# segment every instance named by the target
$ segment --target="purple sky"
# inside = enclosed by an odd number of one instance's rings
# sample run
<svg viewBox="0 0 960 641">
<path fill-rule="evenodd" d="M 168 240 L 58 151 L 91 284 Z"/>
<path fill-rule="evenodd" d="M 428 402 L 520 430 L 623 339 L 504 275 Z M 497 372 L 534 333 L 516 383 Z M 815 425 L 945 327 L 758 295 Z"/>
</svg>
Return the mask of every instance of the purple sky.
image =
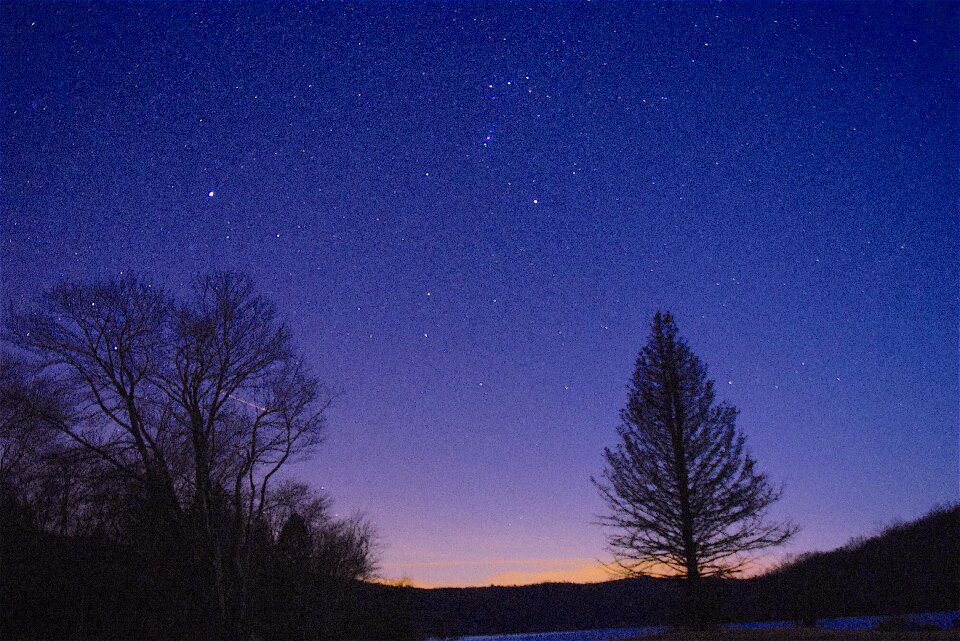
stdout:
<svg viewBox="0 0 960 641">
<path fill-rule="evenodd" d="M 773 4 L 582 3 L 238 5 L 176 3 L 58 5 L 8 2 L 0 5 L 2 44 L 2 303 L 19 309 L 56 280 L 108 277 L 131 268 L 177 291 L 195 274 L 215 267 L 246 271 L 279 307 L 316 372 L 342 394 L 331 411 L 328 442 L 295 473 L 331 491 L 340 514 L 364 510 L 382 533 L 382 575 L 434 586 L 598 578 L 596 559 L 606 559 L 603 531 L 592 522 L 604 508 L 589 478 L 602 470 L 602 447 L 612 444 L 633 363 L 656 309 L 668 309 L 718 382 L 719 396 L 741 408 L 739 423 L 760 465 L 787 488 L 774 514 L 794 518 L 804 529 L 785 552 L 825 549 L 958 497 L 958 7 L 957 3 Z"/>
</svg>

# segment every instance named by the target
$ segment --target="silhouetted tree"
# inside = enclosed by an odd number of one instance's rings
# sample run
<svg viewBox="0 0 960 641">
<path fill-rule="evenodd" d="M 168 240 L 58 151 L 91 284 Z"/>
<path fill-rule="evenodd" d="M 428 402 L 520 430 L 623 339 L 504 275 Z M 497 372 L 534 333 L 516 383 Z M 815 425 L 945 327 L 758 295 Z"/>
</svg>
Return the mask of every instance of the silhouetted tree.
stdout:
<svg viewBox="0 0 960 641">
<path fill-rule="evenodd" d="M 767 508 L 779 498 L 780 491 L 772 487 L 745 449 L 745 437 L 735 427 L 737 409 L 724 403 L 715 404 L 713 380 L 707 380 L 707 369 L 678 335 L 671 314 L 655 314 L 649 339 L 637 359 L 626 408 L 621 412 L 620 443 L 613 449 L 605 448 L 607 466 L 600 481 L 593 479 L 611 510 L 600 522 L 614 529 L 608 539 L 620 570 L 627 575 L 684 576 L 687 592 L 686 623 L 697 626 L 702 622 L 700 599 L 702 578 L 727 576 L 741 569 L 747 561 L 745 553 L 781 544 L 796 532 L 794 525 L 765 520 Z"/>
<path fill-rule="evenodd" d="M 314 608 L 313 598 L 315 594 L 311 589 L 312 534 L 309 526 L 301 515 L 295 512 L 288 517 L 281 529 L 274 548 L 274 559 L 271 614 L 274 622 L 273 628 L 281 633 L 282 637 L 290 639 L 303 639 L 317 634 L 317 613 Z"/>
<path fill-rule="evenodd" d="M 193 299 L 175 308 L 171 340 L 154 382 L 171 403 L 175 421 L 186 432 L 192 456 L 193 508 L 197 517 L 202 556 L 207 562 L 219 627 L 236 636 L 244 626 L 251 586 L 252 537 L 267 506 L 269 484 L 281 467 L 319 444 L 329 397 L 316 380 L 306 373 L 292 346 L 289 328 L 278 322 L 273 304 L 254 293 L 252 282 L 241 274 L 217 272 L 197 280 Z"/>
<path fill-rule="evenodd" d="M 0 485 L 20 502 L 30 507 L 34 526 L 47 532 L 69 534 L 94 527 L 103 527 L 102 516 L 92 505 L 93 497 L 102 486 L 101 480 L 109 473 L 95 457 L 50 426 L 62 422 L 68 414 L 68 407 L 59 396 L 61 390 L 49 381 L 33 375 L 34 369 L 29 363 L 3 351 L 0 355 Z"/>
<path fill-rule="evenodd" d="M 44 292 L 37 310 L 12 317 L 10 337 L 16 346 L 34 354 L 43 377 L 37 377 L 60 398 L 60 405 L 34 405 L 34 417 L 105 463 L 133 482 L 149 488 L 166 510 L 178 511 L 173 474 L 168 460 L 172 442 L 180 437 L 175 425 L 162 417 L 164 408 L 150 379 L 161 361 L 171 313 L 171 301 L 161 291 L 128 276 L 92 284 L 64 283 Z"/>
<path fill-rule="evenodd" d="M 197 280 L 193 296 L 181 302 L 131 275 L 91 284 L 62 284 L 44 293 L 37 310 L 13 316 L 7 339 L 35 356 L 36 382 L 55 394 L 39 395 L 28 385 L 3 385 L 5 402 L 0 415 L 0 476 L 18 475 L 33 454 L 25 430 L 43 429 L 60 451 L 59 461 L 94 460 L 124 498 L 128 536 L 142 547 L 149 538 L 169 538 L 181 556 L 200 561 L 192 580 L 205 582 L 210 635 L 247 636 L 246 618 L 253 578 L 250 571 L 264 527 L 272 480 L 282 467 L 319 443 L 330 396 L 305 370 L 292 346 L 289 329 L 277 319 L 273 305 L 257 294 L 248 278 L 229 272 L 216 272 Z M 60 492 L 67 498 L 75 485 Z M 40 402 L 55 395 L 57 403 Z M 141 506 L 131 519 L 133 504 Z"/>
<path fill-rule="evenodd" d="M 360 590 L 357 583 L 372 576 L 374 561 L 372 550 L 373 532 L 369 524 L 360 517 L 337 519 L 329 514 L 330 499 L 302 484 L 289 481 L 279 485 L 269 496 L 266 521 L 274 535 L 275 542 L 271 550 L 271 563 L 260 596 L 261 619 L 268 622 L 273 637 L 288 639 L 307 638 L 318 639 L 361 638 L 365 626 L 374 615 L 369 611 L 377 604 L 360 602 L 367 593 Z"/>
<path fill-rule="evenodd" d="M 312 554 L 312 537 L 309 527 L 303 517 L 295 512 L 287 520 L 281 530 L 276 543 L 276 551 L 279 564 L 283 567 L 305 572 L 309 570 L 310 559 Z"/>
</svg>

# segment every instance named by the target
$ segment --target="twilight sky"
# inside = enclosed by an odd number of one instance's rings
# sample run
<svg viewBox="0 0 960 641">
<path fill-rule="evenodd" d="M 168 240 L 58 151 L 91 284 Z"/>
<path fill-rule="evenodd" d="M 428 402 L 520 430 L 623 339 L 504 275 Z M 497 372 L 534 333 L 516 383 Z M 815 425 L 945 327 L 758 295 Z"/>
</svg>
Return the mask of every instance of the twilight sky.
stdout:
<svg viewBox="0 0 960 641">
<path fill-rule="evenodd" d="M 340 514 L 364 510 L 383 535 L 382 574 L 428 586 L 599 579 L 605 533 L 592 521 L 604 508 L 588 477 L 602 471 L 602 447 L 612 445 L 634 360 L 656 309 L 668 309 L 718 382 L 719 396 L 741 408 L 739 424 L 762 468 L 787 488 L 773 514 L 794 518 L 804 529 L 784 553 L 828 548 L 958 497 L 958 3 L 790 4 L 559 3 L 175 4 L 42 4 L 5 2 L 0 5 L 2 304 L 20 308 L 57 280 L 107 277 L 133 269 L 176 291 L 211 267 L 243 270 L 276 302 L 317 374 L 343 393 L 331 411 L 327 443 L 295 473 L 331 491 Z"/>
</svg>

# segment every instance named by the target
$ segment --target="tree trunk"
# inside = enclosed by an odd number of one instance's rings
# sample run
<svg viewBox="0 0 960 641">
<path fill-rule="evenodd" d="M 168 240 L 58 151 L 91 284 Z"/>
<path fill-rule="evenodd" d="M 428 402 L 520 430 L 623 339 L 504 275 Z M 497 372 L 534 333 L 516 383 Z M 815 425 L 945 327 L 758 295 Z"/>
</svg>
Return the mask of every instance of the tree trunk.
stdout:
<svg viewBox="0 0 960 641">
<path fill-rule="evenodd" d="M 194 446 L 196 492 L 196 500 L 199 513 L 202 554 L 211 584 L 214 610 L 211 623 L 213 630 L 219 637 L 228 638 L 229 627 L 226 590 L 222 553 L 216 536 L 217 528 L 211 478 L 209 457 L 202 429 L 194 426 Z"/>
<path fill-rule="evenodd" d="M 684 423 L 685 419 L 680 391 L 679 376 L 674 370 L 669 381 L 668 394 L 669 394 L 675 469 L 679 497 L 683 553 L 686 569 L 684 614 L 685 624 L 694 629 L 702 628 L 700 589 L 700 578 L 697 546 L 694 536 L 694 517 L 690 504 L 689 473 L 686 460 L 687 454 L 684 439 Z M 675 369 L 675 364 L 671 362 L 671 369 Z"/>
<path fill-rule="evenodd" d="M 695 562 L 691 564 L 688 560 L 687 571 L 687 575 L 685 581 L 685 611 L 684 616 L 686 625 L 695 630 L 700 630 L 704 628 L 705 621 L 702 612 L 702 585 L 698 567 Z"/>
</svg>

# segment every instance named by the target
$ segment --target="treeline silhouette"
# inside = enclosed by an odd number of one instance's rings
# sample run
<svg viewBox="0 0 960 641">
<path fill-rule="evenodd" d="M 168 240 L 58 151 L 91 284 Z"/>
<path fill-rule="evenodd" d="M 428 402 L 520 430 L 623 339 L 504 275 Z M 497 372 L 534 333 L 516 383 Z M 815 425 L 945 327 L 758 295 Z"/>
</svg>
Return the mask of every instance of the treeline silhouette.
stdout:
<svg viewBox="0 0 960 641">
<path fill-rule="evenodd" d="M 121 538 L 101 527 L 65 534 L 38 529 L 36 508 L 18 501 L 8 488 L 0 497 L 0 639 L 209 639 L 202 626 L 208 596 L 202 593 L 204 582 L 195 580 L 202 567 L 180 551 L 167 549 L 173 542 L 153 541 L 150 532 L 123 531 Z M 365 534 L 359 521 L 321 521 L 318 529 L 296 513 L 288 517 L 276 537 L 265 529 L 258 544 L 256 576 L 250 598 L 249 635 L 262 639 L 414 639 L 414 622 L 403 595 L 389 595 L 355 578 L 366 571 Z"/>
<path fill-rule="evenodd" d="M 245 275 L 216 271 L 197 279 L 191 294 L 176 297 L 130 274 L 95 283 L 64 283 L 44 292 L 33 309 L 4 318 L 5 349 L 0 352 L 0 637 L 7 639 L 388 639 L 409 637 L 410 621 L 391 609 L 403 600 L 384 601 L 363 582 L 374 574 L 374 530 L 362 517 L 334 518 L 329 497 L 279 474 L 286 465 L 309 454 L 321 441 L 330 397 L 293 348 L 291 332 Z"/>
<path fill-rule="evenodd" d="M 889 615 L 958 610 L 960 599 L 960 506 L 938 507 L 916 522 L 894 525 L 874 537 L 857 539 L 837 550 L 806 554 L 761 576 L 747 579 L 711 579 L 704 582 L 704 604 L 706 620 L 714 624 L 772 620 L 788 620 L 811 625 L 819 618 L 866 615 Z M 647 626 L 684 623 L 683 590 L 679 579 L 633 578 L 597 584 L 554 583 L 526 586 L 420 590 L 405 588 L 413 594 L 409 597 L 426 632 L 439 636 Z"/>
</svg>

